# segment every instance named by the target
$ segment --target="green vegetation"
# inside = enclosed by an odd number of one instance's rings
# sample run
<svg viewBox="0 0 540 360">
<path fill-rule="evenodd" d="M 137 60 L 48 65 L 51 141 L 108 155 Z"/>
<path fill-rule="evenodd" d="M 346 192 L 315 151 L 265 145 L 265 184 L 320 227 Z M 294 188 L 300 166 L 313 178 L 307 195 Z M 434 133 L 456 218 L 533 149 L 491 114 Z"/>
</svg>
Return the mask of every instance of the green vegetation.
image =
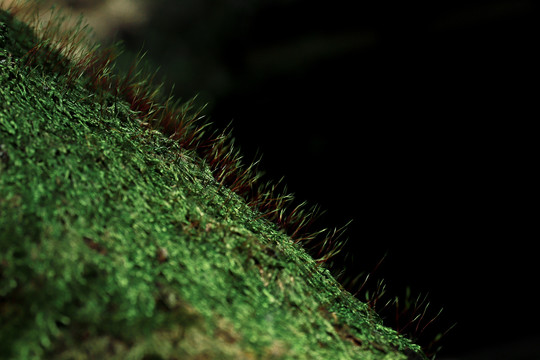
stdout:
<svg viewBox="0 0 540 360">
<path fill-rule="evenodd" d="M 75 62 L 61 61 L 48 44 L 7 12 L 0 11 L 0 358 L 13 359 L 390 359 L 424 358 L 419 347 L 385 326 L 371 308 L 345 291 L 322 265 L 311 258 L 298 243 L 225 185 L 232 182 L 226 176 L 216 179 L 215 167 L 197 151 L 194 139 L 179 141 L 142 125 L 141 111 L 117 91 L 95 86 L 98 72 L 76 72 Z M 193 127 L 198 116 L 182 104 L 183 116 L 191 113 L 188 123 Z"/>
</svg>

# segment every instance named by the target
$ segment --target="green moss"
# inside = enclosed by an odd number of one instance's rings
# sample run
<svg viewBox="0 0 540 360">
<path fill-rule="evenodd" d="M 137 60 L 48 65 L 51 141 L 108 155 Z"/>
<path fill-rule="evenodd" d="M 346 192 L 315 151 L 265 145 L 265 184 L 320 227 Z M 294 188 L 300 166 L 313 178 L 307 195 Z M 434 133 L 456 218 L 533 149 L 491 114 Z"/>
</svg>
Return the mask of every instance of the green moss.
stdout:
<svg viewBox="0 0 540 360">
<path fill-rule="evenodd" d="M 195 152 L 181 149 L 178 144 L 156 131 L 144 130 L 127 103 L 112 96 L 90 90 L 82 79 L 70 83 L 45 62 L 28 67 L 23 56 L 37 41 L 30 31 L 1 12 L 0 63 L 0 315 L 0 351 L 2 358 L 15 359 L 144 359 L 405 359 L 420 348 L 383 325 L 376 314 L 341 288 L 335 280 L 274 224 L 264 220 L 235 194 L 215 181 L 207 165 Z"/>
</svg>

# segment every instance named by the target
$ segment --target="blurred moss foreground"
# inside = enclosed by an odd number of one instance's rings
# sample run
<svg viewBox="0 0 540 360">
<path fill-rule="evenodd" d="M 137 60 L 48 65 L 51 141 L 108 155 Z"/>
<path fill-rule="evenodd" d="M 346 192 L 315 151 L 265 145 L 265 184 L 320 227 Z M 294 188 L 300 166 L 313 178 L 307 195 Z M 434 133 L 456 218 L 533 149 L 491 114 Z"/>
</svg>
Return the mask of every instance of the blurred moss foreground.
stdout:
<svg viewBox="0 0 540 360">
<path fill-rule="evenodd" d="M 216 183 L 204 161 L 192 152 L 184 150 L 157 131 L 144 131 L 128 104 L 108 94 L 89 91 L 81 79 L 71 84 L 45 64 L 27 67 L 24 56 L 37 41 L 26 28 L 1 11 L 0 15 L 0 359 L 396 359 L 419 358 L 418 347 L 383 325 L 378 317 L 366 306 L 341 289 L 337 282 L 273 224 L 264 220 L 232 192 Z"/>
</svg>

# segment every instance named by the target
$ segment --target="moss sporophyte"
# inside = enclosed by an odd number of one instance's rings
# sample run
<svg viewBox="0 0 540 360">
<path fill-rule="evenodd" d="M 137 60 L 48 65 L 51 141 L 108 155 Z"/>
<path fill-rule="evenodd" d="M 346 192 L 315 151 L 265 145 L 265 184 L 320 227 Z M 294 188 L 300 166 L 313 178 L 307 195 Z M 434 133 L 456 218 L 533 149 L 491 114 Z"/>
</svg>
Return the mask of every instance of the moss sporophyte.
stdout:
<svg viewBox="0 0 540 360">
<path fill-rule="evenodd" d="M 164 94 L 160 85 L 154 83 L 155 74 L 142 72 L 139 57 L 125 74 L 115 68 L 116 47 L 102 49 L 90 41 L 90 32 L 82 20 L 73 21 L 56 9 L 43 13 L 36 2 L 0 1 L 0 302 L 0 357 L 8 359 L 151 359 L 427 359 L 422 349 L 397 331 L 384 326 L 374 309 L 385 288 L 380 284 L 368 303 L 359 301 L 337 282 L 325 265 L 343 247 L 342 228 L 331 231 L 312 231 L 318 208 L 297 204 L 281 183 L 264 182 L 256 164 L 245 165 L 228 129 L 214 132 L 193 101 L 182 102 Z M 419 315 L 403 325 L 421 330 L 430 323 L 421 302 L 406 302 Z"/>
</svg>

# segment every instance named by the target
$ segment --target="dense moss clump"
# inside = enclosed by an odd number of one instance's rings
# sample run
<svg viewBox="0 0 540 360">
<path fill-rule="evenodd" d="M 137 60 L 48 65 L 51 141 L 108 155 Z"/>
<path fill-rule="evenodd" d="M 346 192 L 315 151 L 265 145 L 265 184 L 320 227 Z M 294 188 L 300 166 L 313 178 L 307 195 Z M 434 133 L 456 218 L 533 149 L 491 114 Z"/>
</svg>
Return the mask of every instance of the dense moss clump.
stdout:
<svg viewBox="0 0 540 360">
<path fill-rule="evenodd" d="M 99 53 L 82 55 L 60 49 L 12 16 L 16 8 L 0 12 L 0 355 L 7 359 L 203 359 L 405 359 L 420 356 L 420 348 L 384 325 L 373 311 L 344 290 L 321 264 L 315 261 L 285 231 L 232 189 L 238 185 L 223 175 L 220 179 L 208 157 L 201 157 L 199 137 L 165 136 L 163 132 L 144 125 L 154 111 L 137 108 L 134 89 L 118 78 L 106 77 L 109 62 Z M 176 116 L 199 118 L 183 104 Z M 136 99 L 153 99 L 148 92 Z M 158 109 L 169 111 L 167 104 Z"/>
</svg>

